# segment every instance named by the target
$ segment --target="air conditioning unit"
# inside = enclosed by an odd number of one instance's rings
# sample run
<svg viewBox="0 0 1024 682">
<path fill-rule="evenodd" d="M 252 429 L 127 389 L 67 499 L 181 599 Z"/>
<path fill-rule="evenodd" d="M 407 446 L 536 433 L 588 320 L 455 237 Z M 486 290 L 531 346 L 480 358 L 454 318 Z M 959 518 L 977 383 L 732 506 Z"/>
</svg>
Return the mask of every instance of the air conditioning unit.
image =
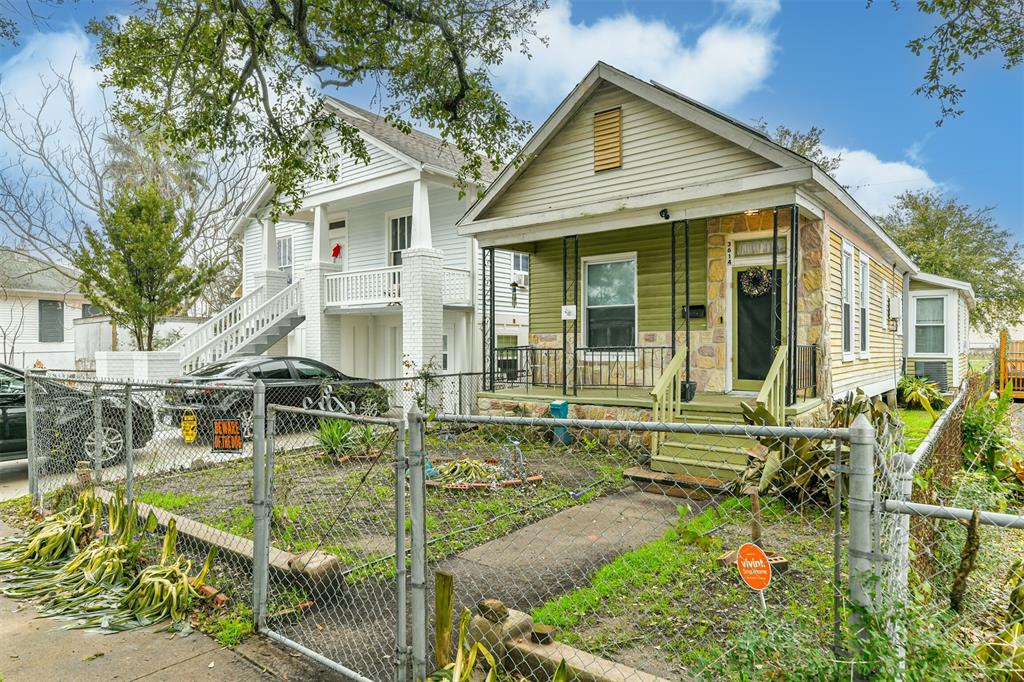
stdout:
<svg viewBox="0 0 1024 682">
<path fill-rule="evenodd" d="M 513 272 L 513 282 L 520 288 L 528 288 L 529 284 L 529 274 L 524 272 Z"/>
<path fill-rule="evenodd" d="M 902 299 L 898 296 L 891 296 L 889 299 L 888 311 L 889 309 L 889 316 L 891 320 L 899 320 L 902 316 Z"/>
</svg>

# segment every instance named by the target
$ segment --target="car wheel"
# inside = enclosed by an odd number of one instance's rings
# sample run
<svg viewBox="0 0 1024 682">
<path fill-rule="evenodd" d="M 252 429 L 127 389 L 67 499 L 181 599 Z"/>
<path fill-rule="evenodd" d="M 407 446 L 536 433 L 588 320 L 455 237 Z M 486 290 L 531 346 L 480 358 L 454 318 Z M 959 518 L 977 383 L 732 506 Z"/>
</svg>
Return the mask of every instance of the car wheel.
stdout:
<svg viewBox="0 0 1024 682">
<path fill-rule="evenodd" d="M 125 441 L 123 433 L 115 427 L 104 425 L 101 430 L 101 466 L 107 467 L 122 461 L 125 455 Z M 86 436 L 83 442 L 83 455 L 91 461 L 94 455 L 96 432 L 91 430 Z"/>
</svg>

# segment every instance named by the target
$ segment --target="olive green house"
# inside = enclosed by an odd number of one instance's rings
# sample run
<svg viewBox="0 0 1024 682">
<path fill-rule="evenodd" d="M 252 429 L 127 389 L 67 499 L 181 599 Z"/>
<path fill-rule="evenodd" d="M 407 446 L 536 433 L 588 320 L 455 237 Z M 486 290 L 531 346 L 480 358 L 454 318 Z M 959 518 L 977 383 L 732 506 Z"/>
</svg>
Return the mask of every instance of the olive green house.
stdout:
<svg viewBox="0 0 1024 682">
<path fill-rule="evenodd" d="M 859 387 L 876 394 L 894 390 L 902 359 L 902 325 L 898 323 L 905 278 L 918 269 L 841 186 L 809 160 L 780 146 L 756 130 L 661 85 L 641 80 L 599 62 L 539 128 L 515 163 L 508 165 L 459 223 L 459 233 L 478 239 L 483 255 L 483 347 L 485 383 L 479 406 L 483 411 L 546 410 L 550 400 L 567 399 L 575 417 L 742 422 L 740 403 L 761 403 L 781 422 L 820 422 L 829 401 Z M 529 345 L 497 347 L 488 314 L 495 288 L 487 260 L 497 247 L 529 253 Z M 727 479 L 746 466 L 749 440 L 675 437 L 653 443 L 652 469 Z"/>
</svg>

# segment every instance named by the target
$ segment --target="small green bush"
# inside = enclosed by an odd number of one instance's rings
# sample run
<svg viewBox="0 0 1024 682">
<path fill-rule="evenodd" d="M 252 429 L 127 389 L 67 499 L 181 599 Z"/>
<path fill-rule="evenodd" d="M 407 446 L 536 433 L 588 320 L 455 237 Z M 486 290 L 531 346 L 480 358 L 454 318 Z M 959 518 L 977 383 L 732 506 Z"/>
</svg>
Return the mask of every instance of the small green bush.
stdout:
<svg viewBox="0 0 1024 682">
<path fill-rule="evenodd" d="M 992 472 L 1001 462 L 1011 444 L 1010 411 L 1013 402 L 1011 384 L 1008 382 L 997 399 L 992 399 L 987 393 L 966 409 L 962 423 L 964 465 L 969 469 L 984 468 Z"/>
<path fill-rule="evenodd" d="M 945 407 L 946 403 L 936 383 L 922 377 L 905 375 L 900 378 L 897 387 L 906 405 L 919 407 L 925 410 L 935 419 L 938 411 Z"/>
<path fill-rule="evenodd" d="M 351 422 L 341 419 L 321 419 L 319 423 L 318 440 L 325 453 L 333 459 L 340 459 L 349 453 L 356 446 L 356 435 Z"/>
</svg>

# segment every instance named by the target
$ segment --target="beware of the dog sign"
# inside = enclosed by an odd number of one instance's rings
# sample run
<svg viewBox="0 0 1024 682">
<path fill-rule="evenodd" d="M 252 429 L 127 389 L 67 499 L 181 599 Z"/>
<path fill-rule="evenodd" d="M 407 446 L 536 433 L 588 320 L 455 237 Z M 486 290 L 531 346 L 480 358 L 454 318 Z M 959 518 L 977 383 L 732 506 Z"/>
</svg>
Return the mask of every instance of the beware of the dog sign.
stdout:
<svg viewBox="0 0 1024 682">
<path fill-rule="evenodd" d="M 768 557 L 760 547 L 751 543 L 746 543 L 738 549 L 736 563 L 741 577 L 752 590 L 763 591 L 770 584 L 772 576 L 772 569 Z"/>
</svg>

